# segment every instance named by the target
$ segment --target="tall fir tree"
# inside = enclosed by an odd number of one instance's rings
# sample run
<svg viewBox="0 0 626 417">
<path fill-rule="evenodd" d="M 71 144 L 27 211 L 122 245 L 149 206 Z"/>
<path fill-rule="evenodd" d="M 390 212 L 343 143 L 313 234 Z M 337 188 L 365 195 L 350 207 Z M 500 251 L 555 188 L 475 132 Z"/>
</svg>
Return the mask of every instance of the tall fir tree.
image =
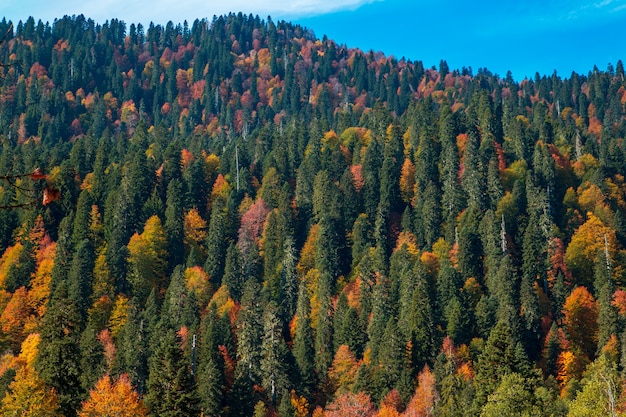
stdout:
<svg viewBox="0 0 626 417">
<path fill-rule="evenodd" d="M 181 342 L 173 330 L 165 330 L 157 347 L 150 360 L 150 372 L 147 384 L 148 389 L 145 401 L 152 416 L 184 417 L 199 414 L 199 401 L 191 370 L 190 364 L 186 361 L 184 353 L 180 346 Z"/>
<path fill-rule="evenodd" d="M 50 303 L 50 307 L 41 324 L 40 332 L 41 336 L 40 346 L 35 364 L 35 368 L 44 382 L 55 390 L 58 396 L 60 410 L 64 416 L 74 417 L 86 392 L 81 384 L 80 354 L 80 340 L 83 323 L 75 305 L 68 297 L 66 283 L 62 283 L 56 288 Z"/>
</svg>

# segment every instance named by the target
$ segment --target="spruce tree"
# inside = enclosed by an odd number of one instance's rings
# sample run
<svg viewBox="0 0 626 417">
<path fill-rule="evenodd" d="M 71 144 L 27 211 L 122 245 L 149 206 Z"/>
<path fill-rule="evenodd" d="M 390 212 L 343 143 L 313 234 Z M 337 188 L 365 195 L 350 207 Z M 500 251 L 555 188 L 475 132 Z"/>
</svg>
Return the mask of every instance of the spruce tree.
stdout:
<svg viewBox="0 0 626 417">
<path fill-rule="evenodd" d="M 274 303 L 269 302 L 264 310 L 262 319 L 263 323 L 263 331 L 261 347 L 260 369 L 261 371 L 261 382 L 269 398 L 274 406 L 278 404 L 277 400 L 278 396 L 291 387 L 289 379 L 290 370 L 287 358 L 288 350 L 282 336 L 282 330 L 283 326 L 279 318 L 277 308 Z"/>
<path fill-rule="evenodd" d="M 61 282 L 55 290 L 47 313 L 44 317 L 40 328 L 41 340 L 37 357 L 35 364 L 35 368 L 44 382 L 49 386 L 55 389 L 59 400 L 59 407 L 64 416 L 74 417 L 86 392 L 81 383 L 80 356 L 81 358 L 80 342 L 82 323 L 81 317 L 74 304 L 68 297 L 66 284 Z"/>
<path fill-rule="evenodd" d="M 166 202 L 165 219 L 164 227 L 167 235 L 169 260 L 169 266 L 168 270 L 172 271 L 174 267 L 183 263 L 184 259 L 184 245 L 183 247 L 184 232 L 183 189 L 180 181 L 176 179 L 171 181 L 168 185 Z"/>
<path fill-rule="evenodd" d="M 312 395 L 315 384 L 315 372 L 313 360 L 315 354 L 313 333 L 310 324 L 310 304 L 307 287 L 304 281 L 300 283 L 298 300 L 296 314 L 297 319 L 292 351 L 298 371 L 299 381 L 299 390 L 304 396 L 308 398 Z"/>
<path fill-rule="evenodd" d="M 212 281 L 216 283 L 221 283 L 224 270 L 224 262 L 226 251 L 228 247 L 227 213 L 226 208 L 221 199 L 217 199 L 213 204 L 206 243 L 207 253 L 207 258 L 205 264 L 205 270 L 210 276 Z"/>
<path fill-rule="evenodd" d="M 252 279 L 246 282 L 241 300 L 241 307 L 238 314 L 236 323 L 238 340 L 237 349 L 238 366 L 241 365 L 241 372 L 253 383 L 260 383 L 261 371 L 260 367 L 261 355 L 260 349 L 262 340 L 263 329 L 262 318 L 262 308 L 259 301 L 260 295 L 260 287 L 256 280 Z"/>
<path fill-rule="evenodd" d="M 199 401 L 194 381 L 191 373 L 190 364 L 186 362 L 183 350 L 180 345 L 180 341 L 173 330 L 166 330 L 162 336 L 160 343 L 150 360 L 150 372 L 147 384 L 148 389 L 145 401 L 152 416 L 157 417 L 185 417 L 199 414 Z"/>
</svg>

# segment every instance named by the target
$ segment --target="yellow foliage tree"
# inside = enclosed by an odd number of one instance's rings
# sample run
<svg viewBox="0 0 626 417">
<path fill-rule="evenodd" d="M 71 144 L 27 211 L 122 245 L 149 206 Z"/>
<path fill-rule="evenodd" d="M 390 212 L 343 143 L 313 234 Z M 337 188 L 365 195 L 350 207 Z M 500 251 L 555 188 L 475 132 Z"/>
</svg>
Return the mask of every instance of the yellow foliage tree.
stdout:
<svg viewBox="0 0 626 417">
<path fill-rule="evenodd" d="M 401 175 L 399 181 L 399 186 L 402 199 L 406 204 L 411 203 L 414 195 L 414 189 L 416 181 L 415 174 L 415 166 L 409 158 L 405 158 L 401 171 Z"/>
<path fill-rule="evenodd" d="M 22 342 L 21 352 L 16 361 L 18 366 L 14 380 L 9 386 L 8 392 L 2 401 L 0 409 L 0 415 L 5 416 L 36 417 L 60 417 L 58 410 L 58 402 L 56 394 L 53 390 L 46 387 L 43 380 L 38 375 L 34 368 L 34 362 L 38 351 L 37 347 L 40 340 L 39 334 L 32 333 Z"/>
<path fill-rule="evenodd" d="M 137 393 L 133 388 L 130 382 L 128 375 L 124 374 L 117 381 L 113 381 L 109 375 L 103 376 L 96 384 L 94 388 L 90 391 L 89 398 L 84 402 L 81 410 L 78 414 L 79 417 L 143 417 L 148 416 L 147 408 Z"/>
<path fill-rule="evenodd" d="M 298 273 L 301 278 L 305 276 L 309 271 L 315 267 L 315 248 L 317 240 L 319 229 L 319 224 L 315 224 L 311 226 L 308 236 L 301 251 L 300 258 L 298 263 L 297 268 Z"/>
<path fill-rule="evenodd" d="M 193 208 L 185 214 L 184 221 L 184 226 L 185 240 L 188 244 L 192 244 L 201 245 L 206 238 L 207 234 L 207 223 L 200 215 L 196 208 Z"/>
<path fill-rule="evenodd" d="M 292 390 L 290 396 L 291 403 L 294 410 L 294 417 L 304 417 L 308 416 L 309 412 L 309 404 L 306 398 L 296 394 L 295 390 Z"/>
<path fill-rule="evenodd" d="M 111 334 L 115 339 L 121 330 L 122 330 L 126 323 L 128 318 L 129 300 L 125 296 L 120 294 L 117 297 L 114 304 L 109 321 L 108 326 L 111 331 Z"/>
<path fill-rule="evenodd" d="M 591 286 L 593 278 L 593 270 L 594 264 L 599 254 L 605 250 L 605 245 L 608 245 L 609 257 L 613 259 L 616 246 L 616 235 L 614 230 L 610 227 L 606 225 L 597 217 L 592 213 L 587 213 L 588 220 L 575 231 L 567 248 L 565 256 L 565 261 L 568 268 L 572 273 L 573 281 L 583 285 Z"/>
<path fill-rule="evenodd" d="M 131 279 L 135 293 L 147 296 L 152 288 L 157 290 L 165 288 L 165 284 L 167 261 L 167 238 L 159 217 L 155 215 L 149 218 L 146 222 L 143 232 L 140 234 L 136 233 L 132 236 L 128 245 L 129 256 L 128 260 L 132 268 L 132 274 Z"/>
<path fill-rule="evenodd" d="M 54 266 L 54 258 L 56 254 L 56 243 L 52 243 L 43 248 L 41 248 L 37 255 L 37 267 L 35 273 L 31 279 L 31 288 L 28 293 L 28 301 L 31 308 L 39 319 L 46 312 L 46 307 L 50 293 L 50 285 L 52 274 L 52 270 Z"/>
<path fill-rule="evenodd" d="M 335 355 L 332 366 L 329 371 L 329 378 L 333 388 L 336 392 L 337 395 L 343 394 L 350 391 L 355 381 L 359 366 L 359 363 L 356 358 L 347 345 L 341 345 L 338 349 Z"/>
<path fill-rule="evenodd" d="M 214 303 L 218 313 L 221 317 L 225 314 L 230 314 L 235 305 L 234 302 L 230 296 L 227 285 L 222 285 L 213 295 L 209 302 L 209 306 Z"/>
<path fill-rule="evenodd" d="M 212 287 L 210 283 L 208 274 L 199 266 L 194 266 L 186 269 L 184 274 L 187 288 L 188 291 L 194 291 L 198 300 L 199 307 L 202 308 L 206 307 L 212 292 Z"/>
<path fill-rule="evenodd" d="M 0 259 L 0 288 L 4 289 L 7 276 L 11 268 L 12 267 L 17 264 L 18 261 L 23 250 L 23 245 L 19 242 L 14 245 L 6 249 L 4 253 Z"/>
<path fill-rule="evenodd" d="M 2 406 L 0 409 L 0 414 L 4 416 L 39 417 L 56 417 L 61 415 L 58 412 L 58 404 L 57 397 L 54 390 L 47 388 L 44 383 L 33 369 L 26 367 L 22 367 L 17 370 L 15 378 L 9 386 L 9 392 L 2 401 Z"/>
<path fill-rule="evenodd" d="M 395 388 L 386 395 L 382 402 L 379 410 L 375 417 L 402 417 L 399 411 L 402 407 L 402 399 L 399 393 Z"/>
<path fill-rule="evenodd" d="M 105 250 L 101 250 L 96 258 L 95 263 L 94 270 L 93 293 L 92 297 L 96 299 L 105 296 L 112 298 L 114 294 L 114 280 L 110 273 L 110 271 L 106 259 Z"/>
</svg>

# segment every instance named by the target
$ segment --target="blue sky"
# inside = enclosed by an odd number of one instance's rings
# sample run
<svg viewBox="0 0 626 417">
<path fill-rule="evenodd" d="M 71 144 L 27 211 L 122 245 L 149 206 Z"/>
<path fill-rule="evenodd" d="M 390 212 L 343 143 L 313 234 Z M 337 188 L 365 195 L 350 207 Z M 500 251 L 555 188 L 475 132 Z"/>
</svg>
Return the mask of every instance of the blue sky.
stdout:
<svg viewBox="0 0 626 417">
<path fill-rule="evenodd" d="M 297 22 L 309 27 L 320 37 L 324 35 L 350 47 L 380 51 L 394 56 L 423 61 L 425 66 L 439 65 L 440 59 L 445 59 L 450 68 L 472 67 L 475 72 L 482 67 L 504 76 L 510 69 L 515 79 L 520 80 L 537 72 L 550 75 L 555 70 L 562 76 L 569 76 L 572 71 L 587 73 L 595 65 L 606 70 L 607 64 L 626 59 L 625 31 L 626 27 L 626 0 L 611 0 L 583 1 L 577 0 L 477 1 L 471 2 L 456 0 L 254 0 L 154 0 L 150 1 L 106 0 L 1 0 L 0 15 L 15 21 L 31 16 L 50 22 L 66 14 L 83 14 L 101 23 L 113 17 L 132 23 L 165 23 L 169 20 L 178 22 L 238 11 Z"/>
</svg>

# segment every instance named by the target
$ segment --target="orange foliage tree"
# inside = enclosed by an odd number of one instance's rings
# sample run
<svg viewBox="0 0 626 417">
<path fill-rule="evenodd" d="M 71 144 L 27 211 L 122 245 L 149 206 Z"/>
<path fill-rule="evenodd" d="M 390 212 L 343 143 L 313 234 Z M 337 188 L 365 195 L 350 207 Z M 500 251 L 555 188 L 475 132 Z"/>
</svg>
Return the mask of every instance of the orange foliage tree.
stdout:
<svg viewBox="0 0 626 417">
<path fill-rule="evenodd" d="M 561 387 L 565 390 L 570 381 L 580 379 L 587 363 L 589 363 L 585 359 L 569 350 L 559 353 L 557 364 L 558 369 L 557 374 L 557 379 Z"/>
<path fill-rule="evenodd" d="M 371 401 L 370 396 L 362 392 L 357 394 L 349 393 L 344 394 L 338 397 L 331 403 L 327 407 L 323 415 L 325 417 L 372 417 L 376 411 Z"/>
<path fill-rule="evenodd" d="M 402 399 L 399 393 L 395 388 L 386 395 L 382 402 L 379 410 L 375 417 L 401 417 L 400 411 L 398 411 L 402 409 Z"/>
<path fill-rule="evenodd" d="M 592 358 L 595 352 L 598 338 L 598 308 L 597 303 L 592 294 L 584 286 L 579 286 L 568 296 L 563 306 L 564 320 L 565 328 L 570 342 L 589 358 Z"/>
<path fill-rule="evenodd" d="M 89 398 L 84 402 L 81 410 L 78 414 L 79 417 L 140 417 L 149 416 L 146 407 L 137 393 L 131 385 L 128 375 L 124 374 L 117 381 L 113 381 L 109 375 L 103 376 L 96 384 L 94 388 L 90 391 Z"/>
<path fill-rule="evenodd" d="M 402 415 L 404 417 L 430 417 L 434 416 L 434 408 L 439 399 L 439 396 L 436 387 L 435 377 L 427 365 L 425 366 L 418 376 L 418 384 L 415 393 L 409 402 L 405 411 Z"/>
<path fill-rule="evenodd" d="M 2 332 L 2 337 L 10 349 L 17 350 L 26 336 L 25 331 L 25 325 L 27 320 L 31 313 L 30 307 L 28 303 L 28 299 L 26 287 L 22 287 L 14 292 L 9 302 L 0 316 L 0 328 Z"/>
</svg>

